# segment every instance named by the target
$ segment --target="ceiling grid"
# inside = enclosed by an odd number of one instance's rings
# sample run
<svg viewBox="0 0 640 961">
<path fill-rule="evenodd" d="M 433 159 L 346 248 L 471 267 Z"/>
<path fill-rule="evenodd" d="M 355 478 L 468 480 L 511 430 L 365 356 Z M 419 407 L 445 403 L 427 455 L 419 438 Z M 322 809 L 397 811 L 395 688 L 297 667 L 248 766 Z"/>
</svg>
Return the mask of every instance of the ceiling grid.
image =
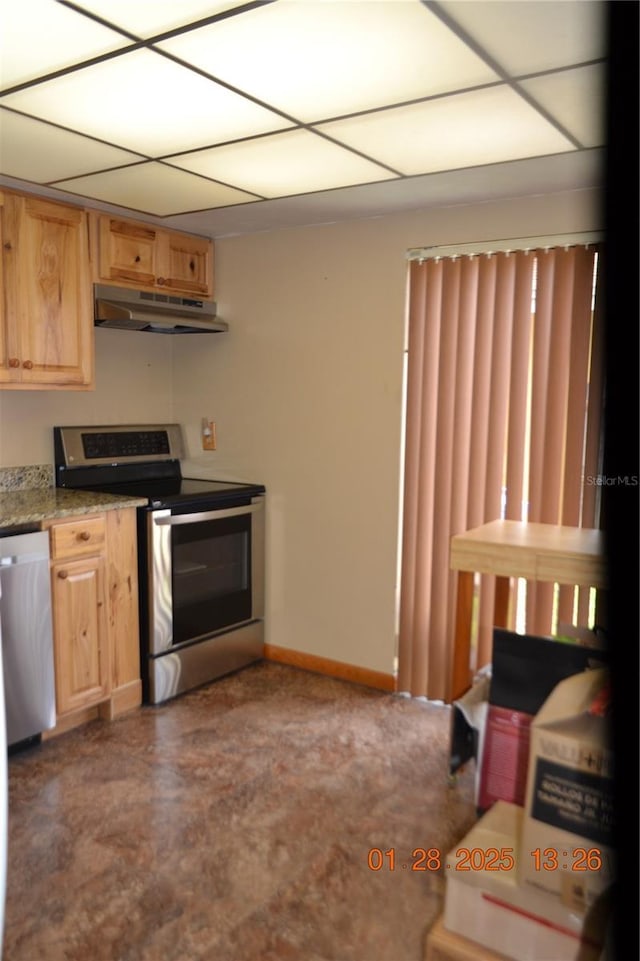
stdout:
<svg viewBox="0 0 640 961">
<path fill-rule="evenodd" d="M 211 225 L 228 208 L 227 224 L 249 222 L 245 208 L 272 207 L 274 211 L 321 209 L 367 210 L 391 206 L 428 205 L 473 171 L 480 187 L 484 178 L 505 176 L 506 185 L 533 167 L 585 184 L 597 182 L 604 145 L 604 96 L 606 61 L 604 5 L 600 0 L 277 0 L 242 3 L 230 0 L 76 0 L 13 0 L 0 10 L 0 183 L 19 181 L 95 205 L 122 208 L 142 216 Z"/>
</svg>

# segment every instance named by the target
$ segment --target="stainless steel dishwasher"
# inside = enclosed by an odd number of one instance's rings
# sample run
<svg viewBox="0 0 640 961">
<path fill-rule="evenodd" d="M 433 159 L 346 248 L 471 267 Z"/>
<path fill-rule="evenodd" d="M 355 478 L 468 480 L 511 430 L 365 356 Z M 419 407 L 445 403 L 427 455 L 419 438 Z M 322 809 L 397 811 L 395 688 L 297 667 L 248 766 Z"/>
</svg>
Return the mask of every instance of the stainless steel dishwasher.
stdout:
<svg viewBox="0 0 640 961">
<path fill-rule="evenodd" d="M 0 620 L 2 635 L 2 656 L 5 696 L 7 748 L 16 747 L 39 741 L 42 732 L 56 726 L 51 589 L 49 567 L 49 538 L 47 532 L 25 528 L 7 528 L 0 531 Z"/>
</svg>

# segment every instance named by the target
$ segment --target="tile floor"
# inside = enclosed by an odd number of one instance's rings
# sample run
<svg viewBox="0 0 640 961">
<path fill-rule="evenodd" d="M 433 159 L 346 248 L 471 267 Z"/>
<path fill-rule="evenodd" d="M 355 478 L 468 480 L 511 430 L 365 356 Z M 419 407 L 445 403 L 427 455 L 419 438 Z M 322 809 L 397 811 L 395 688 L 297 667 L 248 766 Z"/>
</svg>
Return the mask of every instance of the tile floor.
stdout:
<svg viewBox="0 0 640 961">
<path fill-rule="evenodd" d="M 442 872 L 412 870 L 416 847 L 448 851 L 475 822 L 472 765 L 453 786 L 448 782 L 449 708 L 417 702 L 264 661 L 158 707 L 143 707 L 111 723 L 97 721 L 11 757 L 9 767 L 9 849 L 4 961 L 423 961 L 425 932 L 441 910 L 443 886 Z M 371 870 L 367 858 L 372 848 L 396 851 L 396 869 Z"/>
</svg>

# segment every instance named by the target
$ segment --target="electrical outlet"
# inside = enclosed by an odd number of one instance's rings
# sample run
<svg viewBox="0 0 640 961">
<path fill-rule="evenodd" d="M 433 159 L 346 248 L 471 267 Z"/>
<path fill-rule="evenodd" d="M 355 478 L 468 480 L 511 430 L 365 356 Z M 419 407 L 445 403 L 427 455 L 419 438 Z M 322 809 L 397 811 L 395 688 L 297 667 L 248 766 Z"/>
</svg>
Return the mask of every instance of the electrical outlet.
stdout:
<svg viewBox="0 0 640 961">
<path fill-rule="evenodd" d="M 203 420 L 202 429 L 202 450 L 216 450 L 216 426 L 215 422 Z"/>
</svg>

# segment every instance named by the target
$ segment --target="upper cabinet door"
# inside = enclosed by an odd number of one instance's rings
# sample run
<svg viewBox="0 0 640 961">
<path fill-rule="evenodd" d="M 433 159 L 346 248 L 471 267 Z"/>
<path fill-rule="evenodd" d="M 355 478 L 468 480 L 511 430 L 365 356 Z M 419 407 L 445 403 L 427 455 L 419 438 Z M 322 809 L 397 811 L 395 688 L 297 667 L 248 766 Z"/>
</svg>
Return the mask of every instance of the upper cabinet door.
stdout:
<svg viewBox="0 0 640 961">
<path fill-rule="evenodd" d="M 164 237 L 164 257 L 166 265 L 165 286 L 175 291 L 198 294 L 210 298 L 213 294 L 212 286 L 213 268 L 213 243 L 206 239 L 167 231 Z"/>
<path fill-rule="evenodd" d="M 19 379 L 19 363 L 18 356 L 19 346 L 17 342 L 17 331 L 15 325 L 8 322 L 10 316 L 8 307 L 10 280 L 6 275 L 4 264 L 7 258 L 10 247 L 6 231 L 6 224 L 9 214 L 5 199 L 0 193 L 0 255 L 0 309 L 0 385 Z"/>
<path fill-rule="evenodd" d="M 108 281 L 136 283 L 142 286 L 154 286 L 159 273 L 158 256 L 159 249 L 158 238 L 159 231 L 151 226 L 102 215 L 99 219 L 99 273 L 101 278 Z"/>
<path fill-rule="evenodd" d="M 5 343 L 3 356 L 5 386 L 29 388 L 40 387 L 91 387 L 93 380 L 93 314 L 88 249 L 87 217 L 83 209 L 29 196 L 6 194 L 4 198 L 3 222 L 4 324 Z"/>
<path fill-rule="evenodd" d="M 163 291 L 190 296 L 197 295 L 210 300 L 213 296 L 213 243 L 210 239 L 157 228 L 151 225 L 98 214 L 93 234 L 97 246 L 96 267 L 96 279 L 141 289 Z"/>
</svg>

